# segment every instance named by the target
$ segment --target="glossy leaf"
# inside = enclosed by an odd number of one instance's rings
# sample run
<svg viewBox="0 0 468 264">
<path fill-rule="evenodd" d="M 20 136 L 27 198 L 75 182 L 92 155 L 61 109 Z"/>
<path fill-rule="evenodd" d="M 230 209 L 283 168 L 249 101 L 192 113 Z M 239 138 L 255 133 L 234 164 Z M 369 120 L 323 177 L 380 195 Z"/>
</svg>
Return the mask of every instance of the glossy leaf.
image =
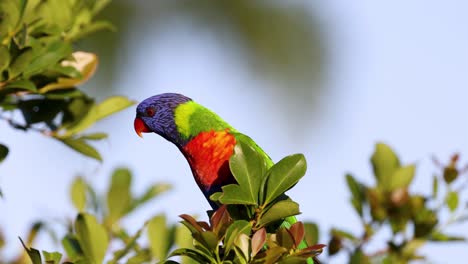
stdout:
<svg viewBox="0 0 468 264">
<path fill-rule="evenodd" d="M 90 215 L 91 214 L 80 213 L 77 218 L 75 224 L 76 235 L 84 254 L 87 258 L 92 264 L 98 264 L 102 263 L 108 246 L 109 240 L 106 229 L 102 225 L 98 223 L 94 216 Z"/>
<path fill-rule="evenodd" d="M 268 177 L 265 183 L 265 197 L 264 204 L 268 204 L 284 193 L 291 188 L 305 175 L 306 169 L 306 162 L 304 156 L 301 154 L 294 154 L 296 155 L 287 156 L 271 167 L 268 173 Z"/>
<path fill-rule="evenodd" d="M 299 208 L 298 204 L 290 200 L 284 200 L 276 203 L 265 212 L 260 219 L 258 223 L 260 227 L 267 225 L 269 223 L 286 218 L 286 217 L 300 214 Z"/>
<path fill-rule="evenodd" d="M 70 193 L 71 191 L 71 198 L 72 202 L 75 207 L 79 212 L 83 212 L 85 209 L 87 200 L 86 195 L 87 189 L 87 185 L 85 181 L 81 177 L 77 177 L 72 183 Z"/>
<path fill-rule="evenodd" d="M 234 150 L 234 155 L 230 158 L 229 165 L 232 172 L 238 184 L 232 184 L 222 187 L 223 194 L 219 199 L 220 202 L 224 204 L 249 204 L 254 205 L 258 203 L 258 198 L 259 188 L 266 171 L 265 161 L 255 149 L 242 141 L 239 140 Z"/>
<path fill-rule="evenodd" d="M 266 234 L 267 236 L 266 230 L 265 228 L 261 228 L 253 234 L 251 243 L 252 253 L 253 258 L 263 247 L 266 242 Z"/>
</svg>

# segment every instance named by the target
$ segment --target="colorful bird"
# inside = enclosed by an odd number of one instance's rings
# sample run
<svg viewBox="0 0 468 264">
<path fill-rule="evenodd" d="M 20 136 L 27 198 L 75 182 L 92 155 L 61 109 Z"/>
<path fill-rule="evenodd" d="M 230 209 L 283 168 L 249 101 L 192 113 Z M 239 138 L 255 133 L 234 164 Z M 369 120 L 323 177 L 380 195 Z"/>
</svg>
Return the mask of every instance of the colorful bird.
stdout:
<svg viewBox="0 0 468 264">
<path fill-rule="evenodd" d="M 240 133 L 213 112 L 184 95 L 173 93 L 165 93 L 147 98 L 137 106 L 134 124 L 136 133 L 141 137 L 143 133 L 154 132 L 176 145 L 188 161 L 196 182 L 214 210 L 219 206 L 208 198 L 214 193 L 222 191 L 221 187 L 236 182 L 229 168 L 229 159 L 234 153 L 234 148 L 237 142 L 242 141 L 253 148 L 264 157 L 267 162 L 267 167 L 273 166 L 273 160 L 249 137 Z M 296 217 L 287 217 L 286 226 L 297 222 Z"/>
</svg>

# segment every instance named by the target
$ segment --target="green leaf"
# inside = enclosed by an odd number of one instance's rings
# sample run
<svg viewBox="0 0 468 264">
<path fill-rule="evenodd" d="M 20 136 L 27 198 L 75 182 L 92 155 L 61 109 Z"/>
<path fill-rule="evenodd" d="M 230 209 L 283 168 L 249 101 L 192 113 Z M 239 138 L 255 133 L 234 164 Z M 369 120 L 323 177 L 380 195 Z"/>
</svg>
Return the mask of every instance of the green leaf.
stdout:
<svg viewBox="0 0 468 264">
<path fill-rule="evenodd" d="M 105 133 L 91 133 L 93 134 L 88 134 L 81 136 L 80 135 L 80 139 L 89 140 L 101 140 L 106 138 L 109 136 Z"/>
<path fill-rule="evenodd" d="M 98 264 L 102 263 L 109 243 L 109 240 L 106 229 L 100 224 L 97 221 L 91 214 L 80 213 L 77 218 L 75 224 L 76 235 L 84 254 L 92 264 Z"/>
<path fill-rule="evenodd" d="M 346 238 L 352 241 L 353 241 L 357 242 L 358 240 L 354 235 L 349 232 L 340 229 L 334 228 L 330 231 L 330 232 L 332 236 L 342 238 Z"/>
<path fill-rule="evenodd" d="M 42 251 L 42 253 L 44 257 L 44 261 L 48 264 L 60 264 L 60 261 L 62 257 L 62 254 L 58 252 L 52 252 Z"/>
<path fill-rule="evenodd" d="M 466 238 L 462 236 L 455 236 L 442 233 L 440 232 L 436 231 L 432 233 L 429 240 L 431 241 L 438 242 L 457 241 L 466 241 Z"/>
<path fill-rule="evenodd" d="M 177 225 L 175 232 L 175 242 L 178 247 L 178 248 L 182 248 L 193 249 L 193 239 L 191 234 L 189 230 L 186 226 L 182 225 Z M 183 264 L 195 264 L 199 262 L 196 262 L 192 259 L 188 257 L 182 256 L 181 258 Z"/>
<path fill-rule="evenodd" d="M 130 100 L 125 97 L 121 96 L 113 96 L 109 97 L 100 103 L 92 107 L 84 118 L 79 122 L 72 127 L 68 128 L 66 132 L 65 131 L 65 136 L 69 136 L 82 131 L 88 128 L 96 122 L 114 113 L 122 110 L 134 104 L 135 102 Z"/>
<path fill-rule="evenodd" d="M 26 246 L 21 238 L 19 238 L 30 259 L 32 262 L 32 264 L 42 264 L 41 256 L 39 251 L 33 248 L 29 248 Z"/>
<path fill-rule="evenodd" d="M 305 174 L 306 170 L 306 160 L 302 154 L 294 154 L 296 155 L 287 156 L 271 167 L 268 173 L 268 177 L 265 183 L 265 199 L 264 204 L 268 204 L 273 201 L 295 185 Z"/>
<path fill-rule="evenodd" d="M 446 203 L 450 211 L 453 212 L 457 209 L 459 204 L 459 200 L 458 193 L 454 191 L 451 191 L 447 194 L 446 199 Z"/>
<path fill-rule="evenodd" d="M 432 187 L 432 198 L 437 198 L 438 192 L 438 179 L 436 175 L 433 176 Z"/>
<path fill-rule="evenodd" d="M 12 79 L 16 77 L 22 73 L 29 65 L 29 64 L 36 55 L 31 47 L 28 47 L 22 50 L 22 51 L 12 62 L 9 69 L 9 79 Z"/>
<path fill-rule="evenodd" d="M 166 217 L 163 215 L 158 215 L 149 220 L 148 225 L 148 236 L 150 243 L 150 249 L 152 253 L 158 260 L 162 260 L 166 259 L 170 246 L 170 240 L 169 236 L 170 234 L 167 225 Z"/>
<path fill-rule="evenodd" d="M 80 153 L 84 155 L 95 159 L 102 162 L 102 158 L 100 154 L 97 151 L 97 150 L 90 145 L 86 143 L 86 141 L 82 139 L 76 139 L 68 137 L 69 138 L 58 138 L 61 142 Z"/>
<path fill-rule="evenodd" d="M 304 223 L 305 235 L 305 239 L 307 243 L 307 245 L 314 245 L 318 243 L 319 237 L 319 229 L 317 224 L 315 223 Z"/>
<path fill-rule="evenodd" d="M 286 218 L 286 217 L 300 214 L 299 207 L 297 203 L 290 200 L 283 200 L 276 203 L 272 206 L 264 213 L 263 214 L 258 222 L 258 226 L 262 227 L 272 222 Z"/>
<path fill-rule="evenodd" d="M 0 144 L 0 162 L 4 162 L 3 161 L 6 157 L 8 155 L 9 151 L 8 147 L 4 146 L 6 145 Z"/>
<path fill-rule="evenodd" d="M 371 158 L 371 162 L 373 167 L 375 177 L 376 177 L 379 186 L 384 186 L 382 187 L 388 186 L 388 182 L 395 171 L 400 165 L 400 161 L 396 155 L 390 147 L 383 143 L 377 143 L 373 154 Z"/>
<path fill-rule="evenodd" d="M 232 184 L 222 187 L 223 194 L 219 199 L 220 202 L 224 204 L 249 204 L 254 205 L 258 204 L 259 190 L 262 180 L 266 172 L 266 165 L 265 161 L 255 149 L 242 141 L 238 141 L 235 147 L 234 152 L 229 162 L 230 168 L 238 184 Z"/>
<path fill-rule="evenodd" d="M 86 197 L 87 185 L 85 181 L 80 177 L 76 177 L 71 186 L 71 198 L 72 202 L 75 207 L 79 212 L 83 212 L 85 209 L 87 200 Z"/>
<path fill-rule="evenodd" d="M 114 258 L 107 264 L 114 263 L 119 263 L 118 261 L 130 252 L 133 248 L 138 247 L 138 245 L 136 242 L 137 240 L 141 235 L 146 225 L 143 226 L 143 227 L 139 229 L 135 235 L 127 239 L 125 239 L 125 246 L 124 248 L 120 250 L 114 251 Z M 145 258 L 148 254 L 143 253 L 141 257 L 144 259 L 151 259 L 149 258 Z M 140 262 L 141 263 L 144 261 Z"/>
<path fill-rule="evenodd" d="M 71 234 L 67 234 L 62 240 L 62 245 L 66 252 L 68 257 L 72 260 L 75 260 L 79 258 L 83 255 L 83 252 L 76 237 L 75 236 Z"/>
<path fill-rule="evenodd" d="M 242 220 L 239 220 L 235 221 L 227 228 L 225 237 L 224 242 L 224 248 L 226 253 L 227 253 L 233 249 L 234 244 L 239 236 L 242 234 L 250 235 L 251 230 L 252 226 L 251 225 L 248 221 Z"/>
<path fill-rule="evenodd" d="M 15 29 L 15 28 L 20 16 L 20 12 L 19 7 L 17 1 L 0 1 L 0 9 L 2 12 L 1 16 L 0 31 L 0 41 Z"/>
<path fill-rule="evenodd" d="M 112 224 L 119 219 L 127 213 L 130 207 L 132 201 L 132 197 L 130 189 L 132 178 L 131 172 L 125 168 L 117 168 L 113 173 L 112 177 L 111 184 L 107 193 L 107 204 L 109 212 L 109 220 Z"/>
<path fill-rule="evenodd" d="M 391 179 L 389 179 L 388 188 L 387 190 L 391 191 L 400 188 L 405 188 L 409 186 L 409 185 L 412 181 L 414 177 L 415 171 L 415 165 L 410 165 L 402 167 L 401 167 L 397 169 L 396 170 L 391 177 Z"/>
<path fill-rule="evenodd" d="M 1 57 L 0 64 L 0 81 L 2 81 L 2 76 L 3 71 L 7 68 L 10 62 L 10 56 L 8 48 L 6 46 L 0 45 L 0 59 Z"/>
<path fill-rule="evenodd" d="M 60 60 L 65 58 L 72 53 L 72 49 L 69 43 L 64 42 L 61 40 L 59 40 L 48 45 L 48 46 L 41 55 L 34 58 L 30 62 L 25 68 L 23 72 L 23 76 L 28 77 L 42 72 L 46 70 L 50 67 L 55 64 Z"/>
<path fill-rule="evenodd" d="M 348 263 L 353 264 L 370 264 L 371 262 L 368 256 L 364 254 L 364 252 L 359 248 L 351 255 L 350 262 Z"/>
<path fill-rule="evenodd" d="M 196 263 L 216 263 L 215 259 L 211 256 L 202 251 L 197 249 L 180 248 L 175 250 L 169 255 L 169 257 L 176 256 L 185 256 L 190 258 L 196 261 Z"/>
<path fill-rule="evenodd" d="M 37 89 L 34 83 L 28 80 L 24 79 L 20 80 L 19 80 L 12 82 L 11 82 L 6 85 L 1 88 L 3 89 L 19 89 L 31 91 L 35 92 Z"/>
</svg>

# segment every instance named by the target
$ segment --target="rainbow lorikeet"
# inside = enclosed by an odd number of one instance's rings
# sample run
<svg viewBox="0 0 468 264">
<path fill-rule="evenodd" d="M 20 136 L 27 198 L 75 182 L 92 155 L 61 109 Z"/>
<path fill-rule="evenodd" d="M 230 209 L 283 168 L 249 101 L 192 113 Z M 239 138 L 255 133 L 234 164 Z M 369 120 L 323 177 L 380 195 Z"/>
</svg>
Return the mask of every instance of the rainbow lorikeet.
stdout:
<svg viewBox="0 0 468 264">
<path fill-rule="evenodd" d="M 238 141 L 242 141 L 252 147 L 265 158 L 268 167 L 273 166 L 273 161 L 251 138 L 239 132 L 213 112 L 184 95 L 173 93 L 165 93 L 147 98 L 137 106 L 134 124 L 135 130 L 140 137 L 142 133 L 154 132 L 176 145 L 188 161 L 196 182 L 214 210 L 219 206 L 208 198 L 214 193 L 222 191 L 222 187 L 236 182 L 229 168 L 229 159 L 234 153 L 234 147 Z M 287 227 L 298 221 L 294 217 L 287 217 L 283 226 Z M 304 243 L 303 247 L 308 246 Z"/>
</svg>

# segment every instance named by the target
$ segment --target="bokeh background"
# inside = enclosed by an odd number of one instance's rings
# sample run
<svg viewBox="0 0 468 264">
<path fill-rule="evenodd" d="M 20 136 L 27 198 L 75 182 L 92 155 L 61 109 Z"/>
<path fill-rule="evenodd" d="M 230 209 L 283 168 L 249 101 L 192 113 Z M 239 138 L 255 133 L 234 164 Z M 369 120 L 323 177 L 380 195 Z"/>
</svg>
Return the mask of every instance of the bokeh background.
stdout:
<svg viewBox="0 0 468 264">
<path fill-rule="evenodd" d="M 468 162 L 468 127 L 467 122 L 468 70 L 468 1 L 402 1 L 342 1 L 338 0 L 294 1 L 219 1 L 213 0 L 187 1 L 134 1 L 114 0 L 102 15 L 117 26 L 118 32 L 100 32 L 79 45 L 79 49 L 95 52 L 101 57 L 97 73 L 84 90 L 99 98 L 112 94 L 123 94 L 137 101 L 162 92 L 177 92 L 185 94 L 216 112 L 239 130 L 251 136 L 276 161 L 289 154 L 300 152 L 305 154 L 308 161 L 308 175 L 289 193 L 301 206 L 301 219 L 318 222 L 323 232 L 322 242 L 327 243 L 326 230 L 335 225 L 358 233 L 359 221 L 348 201 L 349 195 L 344 178 L 345 172 L 351 172 L 363 182 L 373 182 L 369 158 L 377 141 L 384 141 L 395 149 L 404 163 L 416 162 L 418 166 L 414 189 L 423 192 L 430 191 L 432 175 L 437 170 L 429 157 L 434 153 L 444 161 L 455 151 L 462 152 L 462 162 Z M 204 216 L 208 205 L 192 178 L 187 162 L 173 145 L 156 135 L 146 135 L 142 141 L 133 131 L 134 107 L 98 123 L 92 130 L 109 132 L 110 138 L 97 146 L 106 161 L 101 164 L 73 152 L 60 143 L 36 134 L 13 130 L 6 123 L 0 123 L 1 140 L 10 146 L 10 155 L 0 168 L 0 184 L 5 197 L 0 203 L 0 225 L 4 227 L 11 255 L 19 249 L 17 235 L 24 235 L 34 219 L 74 216 L 67 188 L 75 175 L 81 175 L 102 190 L 108 182 L 110 172 L 117 166 L 127 166 L 134 172 L 134 191 L 141 193 L 145 187 L 154 182 L 168 182 L 174 184 L 174 190 L 141 209 L 124 223 L 136 230 L 152 215 L 164 211 L 174 223 L 181 212 Z M 422 249 L 434 263 L 463 263 L 468 257 L 467 244 L 451 243 L 446 245 L 429 244 Z M 468 235 L 468 225 L 448 230 L 460 234 Z M 345 257 L 332 258 L 332 263 L 343 263 Z M 55 245 L 43 237 L 43 243 L 53 249 Z"/>
</svg>

